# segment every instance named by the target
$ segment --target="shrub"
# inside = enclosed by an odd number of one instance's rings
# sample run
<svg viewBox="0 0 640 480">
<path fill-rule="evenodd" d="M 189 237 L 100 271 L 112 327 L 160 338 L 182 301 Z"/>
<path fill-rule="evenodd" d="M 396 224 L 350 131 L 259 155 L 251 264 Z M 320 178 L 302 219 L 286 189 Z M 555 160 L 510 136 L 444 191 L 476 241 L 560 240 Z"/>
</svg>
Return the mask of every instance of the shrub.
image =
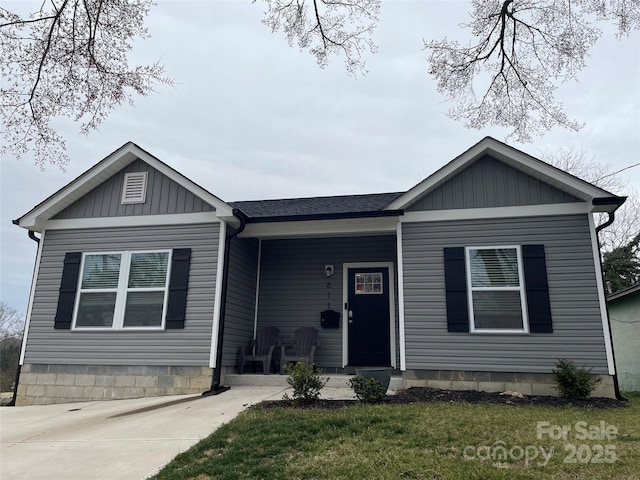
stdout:
<svg viewBox="0 0 640 480">
<path fill-rule="evenodd" d="M 556 365 L 556 369 L 552 370 L 554 377 L 561 395 L 566 398 L 573 399 L 586 399 L 591 393 L 595 389 L 595 385 L 600 381 L 600 378 L 593 378 L 590 373 L 591 369 L 579 368 L 575 366 L 573 362 L 565 359 L 559 359 Z"/>
<path fill-rule="evenodd" d="M 298 403 L 310 403 L 316 401 L 319 397 L 320 391 L 326 384 L 329 378 L 320 376 L 321 370 L 317 369 L 313 366 L 303 361 L 299 361 L 294 364 L 285 365 L 284 370 L 288 375 L 287 382 L 293 389 L 293 394 L 291 398 L 287 393 L 283 397 L 284 400 L 292 400 Z"/>
<path fill-rule="evenodd" d="M 361 402 L 368 403 L 377 403 L 383 400 L 386 392 L 381 382 L 373 378 L 364 378 L 360 376 L 355 376 L 348 380 L 348 385 L 353 389 L 356 396 Z"/>
</svg>

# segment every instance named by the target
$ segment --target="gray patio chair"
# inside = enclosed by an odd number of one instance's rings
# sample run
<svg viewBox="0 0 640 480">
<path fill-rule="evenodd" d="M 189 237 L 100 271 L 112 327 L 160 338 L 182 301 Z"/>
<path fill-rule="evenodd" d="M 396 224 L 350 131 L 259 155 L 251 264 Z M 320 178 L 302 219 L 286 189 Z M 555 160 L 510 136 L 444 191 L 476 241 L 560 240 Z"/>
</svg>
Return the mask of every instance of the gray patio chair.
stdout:
<svg viewBox="0 0 640 480">
<path fill-rule="evenodd" d="M 318 335 L 318 331 L 312 327 L 301 327 L 295 331 L 293 353 L 287 353 L 284 345 L 281 350 L 280 374 L 284 373 L 284 366 L 290 362 L 304 361 L 311 365 L 314 363 L 314 359 L 316 348 L 320 345 L 317 339 Z"/>
<path fill-rule="evenodd" d="M 255 339 L 247 346 L 240 346 L 240 352 L 239 373 L 242 375 L 246 362 L 261 362 L 263 366 L 263 372 L 265 375 L 270 374 L 272 357 L 274 349 L 282 344 L 279 339 L 279 329 L 275 327 L 263 327 L 258 330 Z"/>
</svg>

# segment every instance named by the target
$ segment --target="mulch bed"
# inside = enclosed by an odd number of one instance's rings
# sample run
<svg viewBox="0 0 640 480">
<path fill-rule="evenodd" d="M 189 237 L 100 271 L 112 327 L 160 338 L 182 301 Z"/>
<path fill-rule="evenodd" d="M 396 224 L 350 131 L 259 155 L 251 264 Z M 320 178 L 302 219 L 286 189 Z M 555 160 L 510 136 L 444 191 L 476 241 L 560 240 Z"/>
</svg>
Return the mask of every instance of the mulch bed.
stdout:
<svg viewBox="0 0 640 480">
<path fill-rule="evenodd" d="M 444 402 L 449 403 L 494 404 L 528 406 L 563 407 L 568 406 L 590 409 L 596 408 L 600 409 L 623 408 L 628 406 L 627 402 L 615 399 L 595 397 L 584 400 L 571 400 L 560 397 L 525 395 L 521 398 L 516 396 L 468 390 L 444 390 L 421 387 L 414 387 L 399 391 L 394 395 L 387 395 L 381 404 L 406 404 Z M 323 399 L 309 404 L 302 404 L 284 400 L 276 401 L 264 401 L 257 405 L 260 408 L 267 410 L 286 407 L 299 408 L 337 409 L 357 405 L 358 400 L 327 400 Z"/>
</svg>

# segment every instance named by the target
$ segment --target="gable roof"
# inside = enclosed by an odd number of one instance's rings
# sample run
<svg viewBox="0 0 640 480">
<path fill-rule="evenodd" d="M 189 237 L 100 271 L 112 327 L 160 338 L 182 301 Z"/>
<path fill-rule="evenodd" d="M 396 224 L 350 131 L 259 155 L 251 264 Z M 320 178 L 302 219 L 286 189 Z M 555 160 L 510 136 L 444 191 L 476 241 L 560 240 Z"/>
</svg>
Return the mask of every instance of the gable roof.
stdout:
<svg viewBox="0 0 640 480">
<path fill-rule="evenodd" d="M 228 219 L 233 218 L 232 207 L 208 191 L 132 142 L 128 142 L 43 201 L 21 217 L 13 221 L 13 223 L 30 230 L 38 230 L 43 222 L 50 219 L 118 172 L 139 158 L 215 208 L 217 217 Z"/>
<path fill-rule="evenodd" d="M 420 198 L 434 190 L 485 155 L 489 155 L 506 164 L 593 205 L 593 211 L 612 212 L 622 204 L 626 198 L 617 196 L 490 137 L 486 137 L 479 142 L 406 192 L 268 200 L 225 202 L 158 159 L 134 143 L 128 142 L 16 220 L 13 223 L 30 230 L 38 231 L 44 223 L 118 172 L 139 158 L 215 208 L 217 218 L 237 224 L 232 210 L 237 209 L 247 216 L 250 222 L 263 222 L 309 220 L 328 218 L 378 217 L 396 215 Z"/>
<path fill-rule="evenodd" d="M 489 155 L 505 163 L 510 166 L 559 189 L 584 201 L 591 202 L 594 206 L 594 211 L 603 211 L 612 212 L 622 204 L 626 197 L 619 197 L 609 192 L 570 174 L 491 137 L 486 137 L 403 194 L 385 207 L 390 210 L 403 209 L 449 180 L 484 155 Z"/>
<path fill-rule="evenodd" d="M 291 219 L 298 217 L 306 217 L 322 215 L 360 214 L 370 212 L 380 212 L 391 202 L 403 194 L 404 192 L 389 193 L 336 196 L 249 201 L 230 202 L 232 206 L 239 209 L 253 221 L 281 220 L 286 218 Z"/>
</svg>

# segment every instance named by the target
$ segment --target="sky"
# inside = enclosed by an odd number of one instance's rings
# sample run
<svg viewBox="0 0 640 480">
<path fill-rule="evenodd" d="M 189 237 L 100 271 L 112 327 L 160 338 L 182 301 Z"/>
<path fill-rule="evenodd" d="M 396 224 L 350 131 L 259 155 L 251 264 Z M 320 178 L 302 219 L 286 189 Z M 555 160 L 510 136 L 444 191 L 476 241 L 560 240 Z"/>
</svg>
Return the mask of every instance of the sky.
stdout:
<svg viewBox="0 0 640 480">
<path fill-rule="evenodd" d="M 176 86 L 158 86 L 152 96 L 134 98 L 135 106 L 120 105 L 96 132 L 84 137 L 73 122 L 62 119 L 55 126 L 66 140 L 71 161 L 64 172 L 52 165 L 41 171 L 27 155 L 20 161 L 7 155 L 0 159 L 0 300 L 22 313 L 26 313 L 37 245 L 13 221 L 128 141 L 134 142 L 225 201 L 405 191 L 488 135 L 503 141 L 509 132 L 498 127 L 472 131 L 446 116 L 448 108 L 427 71 L 427 55 L 422 41 L 460 35 L 458 25 L 468 20 L 469 2 L 460 1 L 384 1 L 374 39 L 380 50 L 366 56 L 368 75 L 354 79 L 346 74 L 341 58 L 333 58 L 327 68 L 320 69 L 311 55 L 287 44 L 284 35 L 261 24 L 265 4 L 259 1 L 157 1 L 146 21 L 151 37 L 134 45 L 129 64 L 150 64 L 159 59 Z M 592 52 L 578 82 L 563 86 L 558 94 L 568 115 L 586 125 L 578 132 L 557 128 L 528 144 L 508 143 L 536 157 L 570 145 L 616 170 L 640 162 L 640 32 L 620 41 L 606 31 Z M 624 172 L 630 185 L 640 190 L 640 167 Z M 3 7 L 10 9 L 18 4 L 3 0 Z"/>
</svg>

